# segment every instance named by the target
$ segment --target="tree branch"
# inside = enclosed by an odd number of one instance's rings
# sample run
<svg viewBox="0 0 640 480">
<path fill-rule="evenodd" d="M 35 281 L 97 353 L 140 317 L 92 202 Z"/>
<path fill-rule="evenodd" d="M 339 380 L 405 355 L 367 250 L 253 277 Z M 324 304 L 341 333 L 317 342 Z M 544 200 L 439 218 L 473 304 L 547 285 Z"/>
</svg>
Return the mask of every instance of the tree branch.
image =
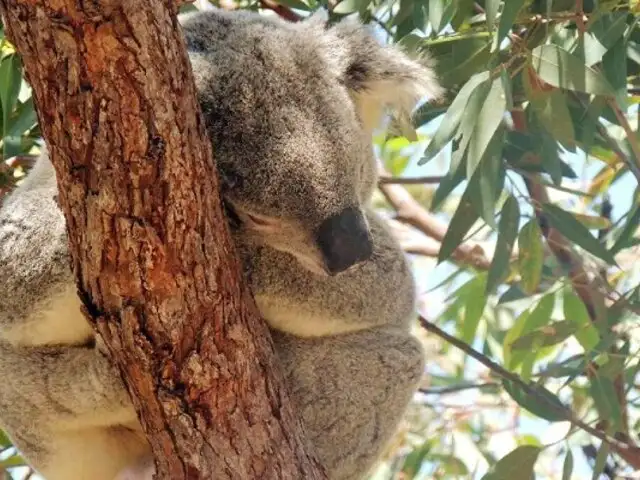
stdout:
<svg viewBox="0 0 640 480">
<path fill-rule="evenodd" d="M 381 183 L 378 187 L 389 203 L 397 212 L 397 220 L 412 226 L 429 237 L 434 239 L 441 243 L 447 231 L 447 225 L 428 212 L 413 198 L 409 192 L 400 185 L 388 183 Z M 491 263 L 481 246 L 475 243 L 465 242 L 456 248 L 453 254 L 454 259 L 481 269 L 488 269 Z M 381 177 L 390 176 L 380 165 L 379 172 Z"/>
<path fill-rule="evenodd" d="M 60 203 L 67 222 L 73 270 L 88 316 L 120 369 L 156 459 L 157 479 L 278 479 L 323 478 L 321 466 L 306 450 L 302 426 L 291 407 L 267 327 L 259 316 L 248 291 L 220 203 L 216 168 L 196 97 L 194 82 L 173 0 L 92 1 L 0 0 L 0 10 L 9 37 L 22 57 L 42 129 L 57 175 Z"/>
</svg>

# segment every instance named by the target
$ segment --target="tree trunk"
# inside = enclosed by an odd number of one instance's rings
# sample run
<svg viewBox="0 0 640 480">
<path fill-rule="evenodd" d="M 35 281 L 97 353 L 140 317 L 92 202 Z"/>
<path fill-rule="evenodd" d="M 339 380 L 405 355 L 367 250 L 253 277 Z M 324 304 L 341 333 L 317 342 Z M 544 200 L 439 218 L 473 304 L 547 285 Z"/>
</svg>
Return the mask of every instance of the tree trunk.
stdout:
<svg viewBox="0 0 640 480">
<path fill-rule="evenodd" d="M 60 204 L 66 217 L 73 268 L 89 319 L 103 338 L 126 383 L 156 458 L 157 479 L 262 479 L 323 478 L 322 469 L 307 447 L 300 422 L 290 406 L 269 333 L 246 287 L 220 202 L 217 175 L 196 97 L 194 83 L 173 0 L 0 0 L 0 7 L 7 33 L 22 57 L 41 126 L 57 174 Z"/>
</svg>

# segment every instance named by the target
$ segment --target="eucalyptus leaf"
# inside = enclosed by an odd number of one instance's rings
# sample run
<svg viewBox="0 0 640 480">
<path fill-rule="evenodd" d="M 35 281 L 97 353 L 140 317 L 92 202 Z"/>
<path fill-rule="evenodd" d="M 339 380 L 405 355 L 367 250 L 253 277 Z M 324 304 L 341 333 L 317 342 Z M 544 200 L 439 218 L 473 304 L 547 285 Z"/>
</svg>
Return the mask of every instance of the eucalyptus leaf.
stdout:
<svg viewBox="0 0 640 480">
<path fill-rule="evenodd" d="M 612 96 L 616 93 L 604 76 L 594 69 L 584 64 L 582 60 L 556 45 L 546 44 L 535 48 L 531 55 L 531 64 L 539 77 L 550 85 L 572 91 L 582 92 L 597 95 Z"/>
</svg>

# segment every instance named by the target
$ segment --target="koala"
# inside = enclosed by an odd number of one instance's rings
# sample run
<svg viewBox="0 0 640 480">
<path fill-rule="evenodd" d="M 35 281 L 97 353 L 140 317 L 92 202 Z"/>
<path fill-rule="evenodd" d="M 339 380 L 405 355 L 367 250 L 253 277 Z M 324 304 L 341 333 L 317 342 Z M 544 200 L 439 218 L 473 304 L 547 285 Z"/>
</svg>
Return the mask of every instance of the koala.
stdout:
<svg viewBox="0 0 640 480">
<path fill-rule="evenodd" d="M 360 479 L 372 468 L 395 431 L 424 371 L 421 343 L 409 333 L 415 310 L 415 289 L 409 263 L 382 219 L 369 204 L 376 184 L 377 167 L 371 143 L 372 133 L 388 111 L 409 112 L 420 98 L 437 96 L 441 91 L 429 62 L 412 59 L 394 47 L 381 45 L 364 25 L 348 19 L 329 27 L 321 14 L 295 24 L 245 11 L 208 10 L 180 16 L 207 131 L 212 142 L 234 240 L 258 308 L 270 328 L 290 394 L 312 444 L 331 479 Z M 96 344 L 94 332 L 80 311 L 80 303 L 70 266 L 65 220 L 55 200 L 57 189 L 55 173 L 45 149 L 23 183 L 8 196 L 0 210 L 0 373 L 0 423 L 30 464 L 48 480 L 109 480 L 139 475 L 140 465 L 150 465 L 150 449 L 120 376 Z"/>
</svg>

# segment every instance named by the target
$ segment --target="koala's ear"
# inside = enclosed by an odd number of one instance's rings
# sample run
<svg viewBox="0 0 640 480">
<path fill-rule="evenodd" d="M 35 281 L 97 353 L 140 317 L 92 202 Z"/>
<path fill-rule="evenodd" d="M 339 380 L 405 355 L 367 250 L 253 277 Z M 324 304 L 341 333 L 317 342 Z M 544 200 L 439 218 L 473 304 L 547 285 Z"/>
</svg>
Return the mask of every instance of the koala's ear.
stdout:
<svg viewBox="0 0 640 480">
<path fill-rule="evenodd" d="M 326 54 L 331 64 L 338 69 L 339 77 L 351 93 L 365 128 L 372 130 L 379 126 L 386 109 L 400 117 L 407 116 L 422 98 L 434 99 L 442 95 L 443 91 L 436 78 L 431 58 L 425 55 L 418 59 L 413 59 L 397 47 L 380 44 L 367 26 L 348 18 L 325 31 L 325 39 L 329 44 Z"/>
</svg>

